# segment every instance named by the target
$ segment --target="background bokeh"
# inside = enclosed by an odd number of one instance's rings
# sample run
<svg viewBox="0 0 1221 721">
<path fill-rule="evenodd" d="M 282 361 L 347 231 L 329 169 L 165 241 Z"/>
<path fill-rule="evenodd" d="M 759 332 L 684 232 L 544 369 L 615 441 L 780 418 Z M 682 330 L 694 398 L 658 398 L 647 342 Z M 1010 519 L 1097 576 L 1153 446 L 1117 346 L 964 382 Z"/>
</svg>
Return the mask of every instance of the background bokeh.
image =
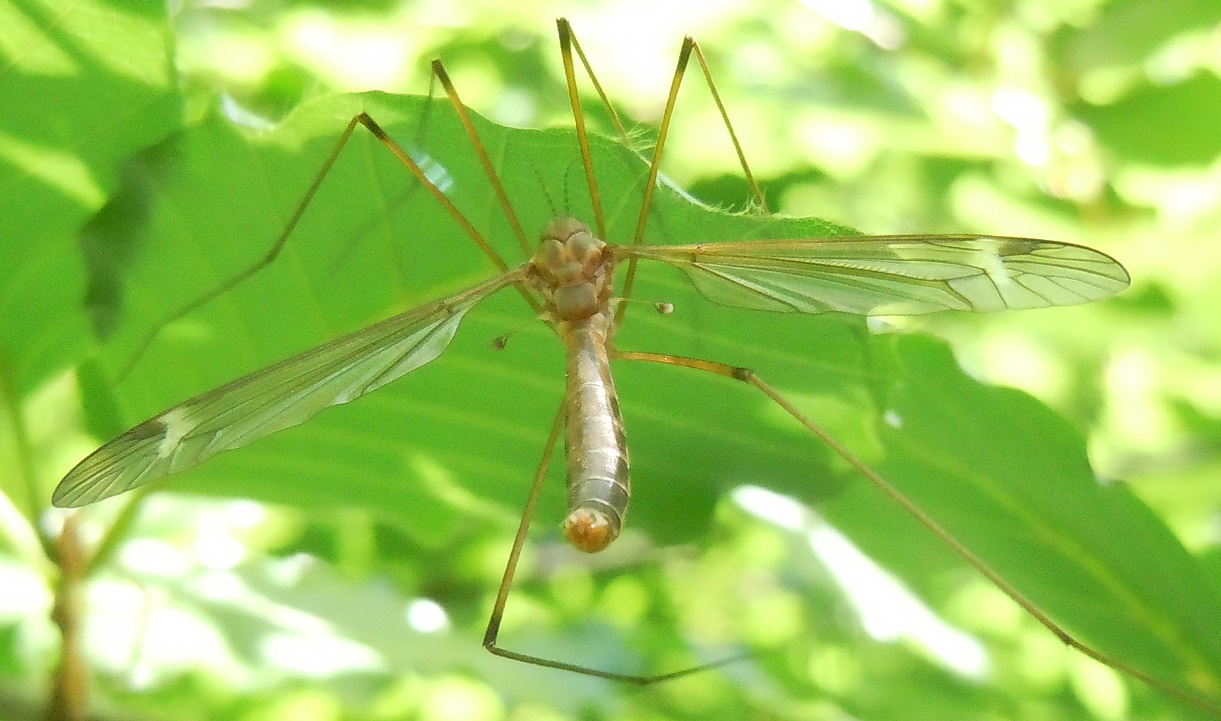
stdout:
<svg viewBox="0 0 1221 721">
<path fill-rule="evenodd" d="M 1075 310 L 971 318 L 953 314 L 904 322 L 904 330 L 948 337 L 970 374 L 1036 395 L 1085 434 L 1096 474 L 1129 485 L 1217 581 L 1221 492 L 1221 332 L 1217 323 L 1221 217 L 1221 7 L 1208 0 L 833 1 L 727 3 L 185 2 L 166 10 L 152 3 L 14 3 L 0 35 L 7 70 L 0 158 L 57 189 L 61 208 L 38 221 L 65 234 L 106 235 L 103 205 L 141 182 L 128 159 L 151 164 L 166 138 L 188 131 L 221 102 L 245 128 L 276 122 L 305 100 L 370 89 L 417 94 L 428 90 L 428 60 L 441 56 L 467 104 L 498 123 L 520 127 L 564 125 L 570 114 L 554 33 L 554 17 L 569 17 L 603 85 L 645 148 L 660 114 L 682 36 L 699 40 L 769 205 L 782 213 L 818 217 L 868 232 L 973 232 L 1051 238 L 1092 245 L 1123 261 L 1134 281 L 1123 297 Z M 366 509 L 304 510 L 162 493 L 144 500 L 138 519 L 108 506 L 81 522 L 86 547 L 114 523 L 134 524 L 81 595 L 86 660 L 96 718 L 384 719 L 753 718 L 1183 718 L 1186 707 L 1073 655 L 981 578 L 955 571 L 932 579 L 939 592 L 927 607 L 881 576 L 812 511 L 751 490 L 725 496 L 708 533 L 680 547 L 637 546 L 610 561 L 581 564 L 545 545 L 536 552 L 521 601 L 528 620 L 555 632 L 540 652 L 614 665 L 637 655 L 686 658 L 684 634 L 708 642 L 711 661 L 725 644 L 764 653 L 757 660 L 646 690 L 518 667 L 486 655 L 478 644 L 513 525 L 497 502 L 447 497 L 427 509 L 463 508 L 487 526 L 430 540 L 425 512 L 417 529 L 387 525 Z M 96 313 L 52 334 L 28 353 L 58 366 L 9 359 L 4 376 L 4 501 L 0 514 L 0 719 L 39 716 L 61 649 L 48 612 L 70 565 L 52 547 L 65 516 L 46 509 L 49 488 L 95 441 L 82 430 L 74 369 L 107 321 Z M 688 73 L 674 121 L 664 170 L 673 181 L 712 206 L 741 209 L 750 195 L 698 73 Z M 92 38 L 94 32 L 124 38 L 130 49 L 83 41 L 63 56 L 84 64 L 102 57 L 132 88 L 84 106 L 114 116 L 93 126 L 123 140 L 105 158 L 91 138 L 56 134 L 79 119 L 13 76 L 59 78 L 62 59 L 30 38 Z M 38 326 L 37 276 L 32 272 L 5 286 L 1 316 L 10 341 Z M 21 214 L 20 184 L 12 180 L 3 198 L 10 218 Z M 720 602 L 745 587 L 759 590 L 749 605 Z M 76 261 L 94 288 L 105 273 Z M 652 633 L 645 643 L 628 632 L 637 623 Z"/>
</svg>

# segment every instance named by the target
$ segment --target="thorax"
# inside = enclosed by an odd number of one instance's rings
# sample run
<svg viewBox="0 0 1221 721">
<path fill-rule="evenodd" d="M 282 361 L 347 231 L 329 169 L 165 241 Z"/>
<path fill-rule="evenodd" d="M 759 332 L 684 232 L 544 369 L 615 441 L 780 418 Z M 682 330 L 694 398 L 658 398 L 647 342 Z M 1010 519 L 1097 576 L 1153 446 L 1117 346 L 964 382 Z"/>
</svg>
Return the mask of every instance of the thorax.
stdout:
<svg viewBox="0 0 1221 721">
<path fill-rule="evenodd" d="M 584 223 L 572 217 L 558 217 L 548 223 L 541 235 L 539 247 L 531 260 L 530 282 L 544 298 L 545 309 L 555 322 L 568 323 L 582 321 L 606 310 L 613 293 L 614 258 L 607 250 L 607 244 L 596 237 Z"/>
</svg>

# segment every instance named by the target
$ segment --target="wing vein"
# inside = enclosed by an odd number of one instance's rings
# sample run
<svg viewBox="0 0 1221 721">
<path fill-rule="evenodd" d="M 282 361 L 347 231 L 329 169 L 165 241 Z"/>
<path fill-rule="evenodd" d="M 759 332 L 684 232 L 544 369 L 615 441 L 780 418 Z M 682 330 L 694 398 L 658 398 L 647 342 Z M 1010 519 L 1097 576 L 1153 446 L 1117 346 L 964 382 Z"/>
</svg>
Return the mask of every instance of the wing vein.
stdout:
<svg viewBox="0 0 1221 721">
<path fill-rule="evenodd" d="M 277 431 L 300 424 L 327 407 L 348 402 L 377 389 L 435 359 L 448 346 L 466 313 L 484 298 L 523 279 L 526 266 L 521 266 L 459 293 L 410 310 L 277 363 L 189 399 L 149 419 L 108 442 L 75 467 L 58 485 L 52 499 L 55 506 L 74 507 L 109 497 L 194 466 L 223 451 L 238 448 Z"/>
</svg>

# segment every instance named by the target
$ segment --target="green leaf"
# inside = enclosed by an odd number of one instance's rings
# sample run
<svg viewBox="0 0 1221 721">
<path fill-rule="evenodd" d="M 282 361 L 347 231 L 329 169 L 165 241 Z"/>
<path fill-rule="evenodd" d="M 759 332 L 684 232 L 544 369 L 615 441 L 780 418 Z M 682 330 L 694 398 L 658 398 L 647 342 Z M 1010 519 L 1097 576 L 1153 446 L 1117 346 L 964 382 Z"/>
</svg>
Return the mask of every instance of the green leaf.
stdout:
<svg viewBox="0 0 1221 721">
<path fill-rule="evenodd" d="M 1165 86 L 1141 86 L 1119 101 L 1100 107 L 1079 103 L 1071 109 L 1076 116 L 1090 125 L 1104 146 L 1128 160 L 1161 165 L 1189 164 L 1203 166 L 1210 165 L 1221 151 L 1221 139 L 1215 131 L 1221 120 L 1221 79 L 1210 73 L 1201 73 L 1181 82 Z"/>
<path fill-rule="evenodd" d="M 99 209 L 116 184 L 120 164 L 137 149 L 158 141 L 180 122 L 179 98 L 175 90 L 164 4 L 151 1 L 117 3 L 56 1 L 9 4 L 0 9 L 0 155 L 0 271 L 0 352 L 14 388 L 22 395 L 78 359 L 89 343 L 82 311 L 85 263 L 76 245 L 81 226 Z"/>
<path fill-rule="evenodd" d="M 123 417 L 109 419 L 108 435 L 189 395 L 394 312 L 470 285 L 494 271 L 456 224 L 378 143 L 360 130 L 322 187 L 280 261 L 236 290 L 161 331 L 117 390 Z M 470 314 L 453 345 L 441 358 L 362 404 L 328 411 L 306 428 L 281 434 L 250 454 L 232 454 L 190 474 L 189 487 L 307 505 L 342 502 L 383 512 L 411 507 L 418 495 L 403 484 L 422 465 L 445 468 L 470 492 L 518 505 L 562 394 L 563 350 L 511 292 L 503 292 Z M 121 293 L 111 298 L 118 324 L 104 363 L 120 373 L 152 327 L 266 252 L 348 118 L 363 108 L 445 172 L 449 196 L 513 263 L 523 255 L 451 111 L 422 99 L 373 95 L 330 99 L 302 107 L 274 132 L 249 141 L 218 116 L 139 161 L 141 184 L 153 199 L 125 236 L 132 258 Z M 525 226 L 533 237 L 560 204 L 590 218 L 589 203 L 574 187 L 583 182 L 573 136 L 566 132 L 510 131 L 480 122 L 479 127 Z M 711 316 L 678 271 L 654 268 L 644 272 L 639 297 L 676 302 L 675 316 L 660 318 L 646 304 L 631 309 L 621 345 L 698 353 L 715 345 L 742 346 L 742 340 L 720 335 L 722 309 Z M 666 192 L 654 212 L 652 240 L 741 236 L 785 230 L 791 235 L 826 234 L 832 227 L 820 221 L 782 222 L 705 212 Z M 695 378 L 706 390 L 682 394 L 691 417 L 652 416 L 656 403 L 627 392 L 639 378 L 687 372 L 627 364 L 622 376 L 625 415 L 641 417 L 640 444 L 699 432 L 701 409 L 721 407 L 722 379 Z M 596 159 L 613 239 L 630 239 L 643 180 L 642 161 L 613 142 L 598 140 Z M 678 475 L 659 511 L 643 504 L 632 515 L 670 539 L 690 536 L 683 523 L 667 529 L 662 519 L 706 519 L 722 487 Z M 827 370 L 856 376 L 852 363 L 864 338 L 857 321 L 820 317 L 807 335 L 824 337 Z M 826 454 L 821 448 L 784 453 L 757 467 L 779 477 Z M 688 465 L 679 459 L 639 452 L 637 474 Z M 528 322 L 502 352 L 492 349 L 491 340 Z M 759 421 L 749 433 L 766 438 L 772 423 Z M 472 441 L 488 451 L 481 459 L 469 457 Z M 418 124 L 427 107 L 427 130 Z"/>
<path fill-rule="evenodd" d="M 1198 697 L 1216 697 L 1221 656 L 1221 593 L 1213 580 L 1155 516 L 1121 484 L 1097 482 L 1090 471 L 1081 436 L 1063 420 L 1022 392 L 984 386 L 963 376 L 944 347 L 915 336 L 900 343 L 905 372 L 891 400 L 895 421 L 883 434 L 891 453 L 878 468 L 959 540 L 1078 639 L 1178 689 L 1193 689 Z"/>
<path fill-rule="evenodd" d="M 1164 45 L 1192 31 L 1207 32 L 1221 17 L 1221 7 L 1209 0 L 1168 0 L 1157 5 L 1156 12 L 1150 12 L 1151 7 L 1141 0 L 1118 0 L 1104 5 L 1094 22 L 1083 28 L 1074 23 L 1066 26 L 1054 46 L 1058 61 L 1078 75 L 1091 70 L 1119 65 L 1138 65 Z"/>
<path fill-rule="evenodd" d="M 676 268 L 643 264 L 634 299 L 674 302 L 675 314 L 659 317 L 647 303 L 632 304 L 616 344 L 623 348 L 704 358 L 751 367 L 880 471 L 971 549 L 1088 643 L 1174 685 L 1212 693 L 1220 677 L 1218 593 L 1160 523 L 1121 489 L 1100 487 L 1086 463 L 1082 440 L 1073 429 L 1023 393 L 981 386 L 963 375 L 939 341 L 872 335 L 859 318 L 781 314 L 723 308 L 701 298 Z M 484 526 L 507 530 L 514 524 L 563 391 L 562 346 L 512 291 L 504 291 L 471 311 L 453 344 L 439 359 L 357 403 L 329 409 L 310 422 L 220 457 L 165 484 L 167 488 L 291 504 L 324 515 L 338 506 L 360 508 L 394 525 L 428 529 L 437 544 Z M 161 329 L 127 376 L 92 386 L 90 404 L 117 410 L 102 419 L 107 437 L 187 397 L 364 324 L 478 282 L 495 272 L 453 220 L 376 141 L 358 128 L 277 263 L 235 289 Z M 122 284 L 109 299 L 115 329 L 91 374 L 114 379 L 161 321 L 264 255 L 352 115 L 366 110 L 435 173 L 447 196 L 512 264 L 524 256 L 451 109 L 423 98 L 366 93 L 306 103 L 270 133 L 243 132 L 215 113 L 134 165 L 148 202 L 123 231 Z M 744 384 L 719 376 L 649 363 L 614 365 L 632 451 L 635 491 L 627 525 L 665 544 L 700 539 L 716 503 L 728 489 L 747 483 L 768 487 L 823 506 L 840 528 L 881 558 L 899 558 L 936 540 L 771 402 Z M 477 128 L 529 237 L 558 211 L 592 218 L 573 132 L 505 129 L 475 117 Z M 649 220 L 648 244 L 816 236 L 846 232 L 819 219 L 771 218 L 709 210 L 663 184 Z M 595 137 L 593 155 L 611 242 L 631 242 L 646 166 L 634 152 Z M 534 528 L 535 537 L 555 538 L 562 511 L 562 476 L 553 468 Z M 925 566 L 900 561 L 893 566 L 919 588 Z M 944 548 L 942 566 L 966 567 Z M 492 341 L 511 331 L 503 351 Z"/>
<path fill-rule="evenodd" d="M 0 208 L 0 385 L 11 435 L 0 446 L 0 454 L 12 467 L 0 477 L 0 488 L 31 520 L 40 504 L 35 455 L 23 417 L 25 400 L 49 380 L 77 363 L 89 349 L 90 338 L 84 304 L 88 259 L 78 245 L 83 225 L 102 206 L 116 185 L 122 162 L 138 149 L 156 142 L 180 123 L 179 96 L 175 90 L 164 4 L 153 1 L 114 3 L 50 0 L 44 2 L 6 3 L 0 11 Z"/>
</svg>

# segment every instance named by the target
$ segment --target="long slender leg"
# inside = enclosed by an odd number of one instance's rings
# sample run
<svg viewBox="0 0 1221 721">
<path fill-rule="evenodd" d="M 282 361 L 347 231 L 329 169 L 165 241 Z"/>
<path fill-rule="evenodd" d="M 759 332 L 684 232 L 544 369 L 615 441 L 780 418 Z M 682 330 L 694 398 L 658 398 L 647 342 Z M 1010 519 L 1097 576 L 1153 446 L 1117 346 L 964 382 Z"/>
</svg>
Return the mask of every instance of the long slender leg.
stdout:
<svg viewBox="0 0 1221 721">
<path fill-rule="evenodd" d="M 363 111 L 349 121 L 295 208 L 281 232 L 263 256 L 251 265 L 231 276 L 210 291 L 196 298 L 166 316 L 145 334 L 118 376 L 124 378 L 164 328 L 228 292 L 276 261 L 287 244 L 317 192 L 344 149 L 358 125 L 363 126 L 406 167 L 411 174 L 443 207 L 500 271 L 508 271 L 509 265 L 444 193 L 430 179 L 414 158 L 371 117 Z M 500 182 L 491 166 L 486 152 L 440 61 L 434 61 L 432 67 L 434 75 L 441 83 L 491 180 L 507 216 L 527 255 L 530 250 Z M 541 309 L 533 295 L 523 286 L 518 289 L 537 314 Z"/>
<path fill-rule="evenodd" d="M 679 90 L 692 54 L 696 57 L 752 192 L 753 198 L 763 212 L 770 213 L 765 199 L 746 160 L 745 154 L 717 89 L 705 57 L 697 42 L 688 35 L 683 42 L 660 123 L 647 178 L 632 244 L 639 244 L 643 241 L 657 180 Z M 582 108 L 576 86 L 575 69 L 572 53 L 574 49 L 624 142 L 628 139 L 623 125 L 605 93 L 567 20 L 560 18 L 557 22 L 562 57 L 573 116 L 600 238 L 607 239 L 607 233 L 587 136 Z M 629 258 L 622 293 L 623 298 L 630 297 L 635 275 L 636 258 Z M 616 312 L 616 324 L 621 323 L 627 306 L 622 304 Z"/>
<path fill-rule="evenodd" d="M 563 424 L 563 402 L 552 424 L 518 528 L 511 549 L 486 630 L 483 645 L 488 651 L 498 656 L 540 665 L 549 665 L 553 662 L 518 653 L 498 647 L 496 643 L 508 595 L 529 527 L 537 505 L 537 501 Z"/>
<path fill-rule="evenodd" d="M 607 231 L 591 155 L 584 117 L 578 92 L 576 86 L 575 73 L 571 49 L 574 39 L 571 27 L 566 19 L 560 17 L 557 22 L 562 57 L 574 123 L 584 167 L 599 238 L 607 239 Z M 607 107 L 611 107 L 599 83 L 594 79 L 594 84 Z M 623 137 L 627 136 L 612 108 L 612 116 Z M 581 59 L 589 71 L 589 66 L 583 52 L 577 49 Z M 592 70 L 589 75 L 593 77 Z"/>
<path fill-rule="evenodd" d="M 618 114 L 598 79 L 571 26 L 565 18 L 559 18 L 557 23 L 570 98 L 575 117 L 582 117 L 579 96 L 576 92 L 571 51 L 575 51 L 612 122 L 621 141 L 626 145 L 630 144 L 627 132 Z M 701 68 L 702 73 L 728 134 L 741 167 L 750 187 L 752 197 L 764 214 L 771 212 L 750 168 L 742 147 L 716 85 L 702 49 L 694 38 L 688 37 L 684 39 L 684 48 L 689 44 Z M 680 60 L 675 72 L 679 79 L 671 88 L 671 96 L 677 96 L 677 86 L 685 72 L 687 63 L 685 51 L 680 51 Z M 579 139 L 586 134 L 583 121 L 577 121 Z M 654 150 L 654 157 L 660 155 L 664 141 L 660 141 Z M 669 126 L 669 112 L 663 115 L 663 126 Z M 587 167 L 587 177 L 593 177 L 592 167 Z M 634 242 L 641 242 L 642 237 L 637 237 Z M 672 110 L 673 102 L 668 103 Z M 648 202 L 643 206 L 648 209 Z M 582 143 L 584 149 L 588 144 Z"/>
<path fill-rule="evenodd" d="M 771 211 L 767 204 L 766 199 L 757 183 L 746 159 L 744 151 L 733 127 L 702 50 L 696 41 L 691 40 L 692 48 L 698 61 L 710 92 L 714 100 L 733 145 L 741 167 L 750 187 L 753 198 L 763 213 L 770 215 Z"/>
<path fill-rule="evenodd" d="M 952 535 L 899 490 L 792 404 L 783 394 L 760 378 L 750 369 L 702 359 L 656 353 L 612 350 L 611 357 L 616 359 L 646 361 L 701 370 L 741 381 L 756 388 L 849 463 L 852 467 L 913 516 L 923 525 L 987 578 L 1066 645 L 1095 660 L 1208 712 L 1221 716 L 1221 708 L 1215 703 L 1160 680 L 1114 657 L 1093 648 L 1078 640 L 1054 621 L 1020 591 Z"/>
<path fill-rule="evenodd" d="M 516 570 L 542 487 L 559 435 L 563 427 L 563 405 L 561 405 L 551 429 L 514 539 L 503 577 L 499 586 L 483 642 L 483 647 L 493 654 L 505 658 L 534 665 L 643 686 L 673 679 L 743 660 L 748 654 L 734 656 L 707 664 L 660 675 L 648 676 L 618 673 L 540 657 L 509 650 L 498 646 L 497 640 L 504 612 Z"/>
<path fill-rule="evenodd" d="M 508 197 L 503 184 L 500 180 L 465 108 L 460 99 L 454 86 L 440 60 L 434 60 L 431 65 L 433 75 L 442 85 L 467 134 L 485 172 L 492 185 L 502 209 L 510 223 L 524 255 L 530 256 L 533 252 Z"/>
</svg>

